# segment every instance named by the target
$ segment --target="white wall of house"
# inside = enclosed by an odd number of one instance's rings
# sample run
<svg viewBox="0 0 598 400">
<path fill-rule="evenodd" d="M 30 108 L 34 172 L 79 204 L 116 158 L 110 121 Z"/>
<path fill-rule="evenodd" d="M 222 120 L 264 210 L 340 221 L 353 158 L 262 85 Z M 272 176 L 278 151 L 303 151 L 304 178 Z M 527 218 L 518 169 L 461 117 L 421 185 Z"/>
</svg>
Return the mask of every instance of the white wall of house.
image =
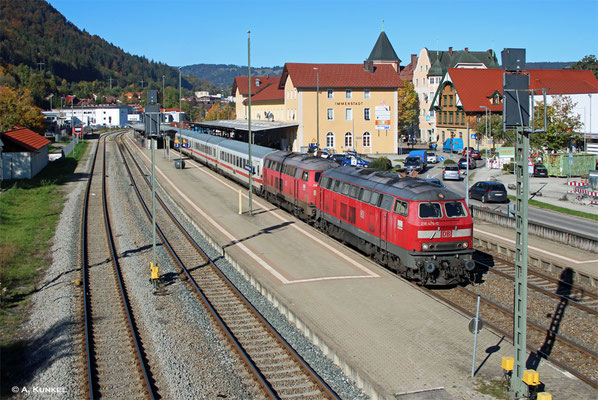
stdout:
<svg viewBox="0 0 598 400">
<path fill-rule="evenodd" d="M 75 123 L 76 124 L 81 124 L 85 126 L 90 125 L 102 125 L 115 127 L 118 126 L 125 126 L 128 122 L 129 108 L 125 106 L 123 107 L 82 107 L 71 109 L 66 108 L 62 110 L 63 114 L 68 122 L 72 116 Z M 59 110 L 51 110 L 54 111 L 61 111 Z"/>
<path fill-rule="evenodd" d="M 2 179 L 30 179 L 38 174 L 48 163 L 48 146 L 45 146 L 34 152 L 2 152 L 1 157 L 2 169 Z"/>
<path fill-rule="evenodd" d="M 587 133 L 598 133 L 598 93 L 586 93 L 582 94 L 574 94 L 562 95 L 571 98 L 574 105 L 574 113 L 579 115 L 582 126 L 579 132 Z M 547 95 L 547 102 L 550 106 L 554 102 L 557 95 Z M 543 103 L 543 96 L 539 95 L 534 95 L 534 103 Z"/>
</svg>

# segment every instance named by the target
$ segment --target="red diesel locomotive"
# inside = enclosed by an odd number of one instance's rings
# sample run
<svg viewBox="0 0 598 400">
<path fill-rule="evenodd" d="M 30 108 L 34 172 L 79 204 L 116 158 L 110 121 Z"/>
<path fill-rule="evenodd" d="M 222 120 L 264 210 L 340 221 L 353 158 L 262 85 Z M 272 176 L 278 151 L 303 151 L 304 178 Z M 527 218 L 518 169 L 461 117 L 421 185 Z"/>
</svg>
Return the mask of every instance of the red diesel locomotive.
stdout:
<svg viewBox="0 0 598 400">
<path fill-rule="evenodd" d="M 271 201 L 312 223 L 334 237 L 355 247 L 405 277 L 424 285 L 448 285 L 462 282 L 474 268 L 472 244 L 473 222 L 464 201 L 463 197 L 443 187 L 415 178 L 400 178 L 396 174 L 382 173 L 368 168 L 341 167 L 324 159 L 300 154 L 279 151 L 266 156 L 264 161 L 262 193 Z"/>
</svg>

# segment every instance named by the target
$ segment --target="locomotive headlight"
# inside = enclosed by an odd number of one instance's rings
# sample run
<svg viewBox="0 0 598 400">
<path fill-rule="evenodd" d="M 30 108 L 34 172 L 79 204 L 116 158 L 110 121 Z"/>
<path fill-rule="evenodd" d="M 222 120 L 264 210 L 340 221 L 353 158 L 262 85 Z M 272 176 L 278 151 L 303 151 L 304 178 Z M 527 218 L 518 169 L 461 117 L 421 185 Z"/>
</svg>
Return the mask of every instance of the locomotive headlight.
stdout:
<svg viewBox="0 0 598 400">
<path fill-rule="evenodd" d="M 425 243 L 422 246 L 422 250 L 425 251 L 429 250 L 430 247 L 429 244 Z"/>
<path fill-rule="evenodd" d="M 463 242 L 463 248 L 468 248 L 468 242 Z"/>
</svg>

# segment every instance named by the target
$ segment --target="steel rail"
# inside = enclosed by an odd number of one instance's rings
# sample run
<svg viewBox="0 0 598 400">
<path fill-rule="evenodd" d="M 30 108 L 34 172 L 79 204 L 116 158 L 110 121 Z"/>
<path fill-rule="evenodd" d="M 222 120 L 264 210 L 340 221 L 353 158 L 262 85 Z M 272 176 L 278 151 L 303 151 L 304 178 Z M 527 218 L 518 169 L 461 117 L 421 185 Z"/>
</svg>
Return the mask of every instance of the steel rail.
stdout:
<svg viewBox="0 0 598 400">
<path fill-rule="evenodd" d="M 102 198 L 103 212 L 107 241 L 120 290 L 121 297 L 129 324 L 130 333 L 136 349 L 139 366 L 144 377 L 145 388 L 150 399 L 156 399 L 156 389 L 151 381 L 151 377 L 147 360 L 144 356 L 137 329 L 132 313 L 132 309 L 129 302 L 119 264 L 111 228 L 106 193 L 106 138 L 114 133 L 100 136 L 97 144 L 84 198 L 82 222 L 82 259 L 84 298 L 84 318 L 88 374 L 89 395 L 92 400 L 96 398 L 96 385 L 94 377 L 97 373 L 97 369 L 93 360 L 93 346 L 91 314 L 89 296 L 89 290 L 87 244 L 87 229 L 89 196 L 98 153 L 101 141 L 103 144 L 102 189 Z"/>
<path fill-rule="evenodd" d="M 307 374 L 316 380 L 315 382 L 322 392 L 330 398 L 337 399 L 341 399 L 334 391 L 302 357 L 280 334 L 249 301 L 228 278 L 197 243 L 182 225 L 162 200 L 157 193 L 156 197 L 162 207 L 179 230 L 193 247 L 202 254 L 217 273 L 227 284 L 234 292 L 237 296 L 267 328 L 275 337 L 280 344 L 286 348 L 299 363 L 300 368 Z M 217 313 L 205 295 L 166 238 L 161 229 L 157 226 L 158 231 L 163 241 L 178 265 L 185 273 L 197 291 L 206 302 L 214 313 Z M 131 173 L 130 177 L 138 197 L 142 204 L 147 216 L 151 219 L 151 213 L 142 198 L 134 182 Z M 148 186 L 150 183 L 129 149 L 125 145 L 125 148 Z M 225 330 L 230 333 L 235 343 L 239 343 L 219 315 L 217 318 Z M 240 343 L 238 345 L 243 353 L 256 369 L 261 374 Z M 267 377 L 263 377 L 265 382 L 271 390 L 276 399 L 280 397 L 277 394 L 267 381 Z M 125 164 L 130 174 L 126 160 Z"/>
</svg>

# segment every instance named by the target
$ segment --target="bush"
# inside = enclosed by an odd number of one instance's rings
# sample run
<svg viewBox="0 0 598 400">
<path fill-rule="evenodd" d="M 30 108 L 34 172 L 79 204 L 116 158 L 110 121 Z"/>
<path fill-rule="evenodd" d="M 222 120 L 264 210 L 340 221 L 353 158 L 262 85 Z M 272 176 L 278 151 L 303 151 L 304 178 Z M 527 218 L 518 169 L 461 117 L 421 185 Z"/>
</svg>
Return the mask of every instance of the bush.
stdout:
<svg viewBox="0 0 598 400">
<path fill-rule="evenodd" d="M 456 164 L 456 162 L 454 160 L 450 159 L 445 159 L 445 162 L 444 160 L 443 165 L 447 165 Z"/>
<path fill-rule="evenodd" d="M 369 168 L 375 169 L 381 171 L 387 171 L 391 170 L 392 166 L 392 164 L 390 160 L 386 157 L 380 157 L 373 160 L 369 166 Z"/>
<path fill-rule="evenodd" d="M 513 174 L 514 172 L 515 164 L 513 163 L 506 163 L 508 164 L 503 164 L 502 170 L 509 173 Z"/>
</svg>

